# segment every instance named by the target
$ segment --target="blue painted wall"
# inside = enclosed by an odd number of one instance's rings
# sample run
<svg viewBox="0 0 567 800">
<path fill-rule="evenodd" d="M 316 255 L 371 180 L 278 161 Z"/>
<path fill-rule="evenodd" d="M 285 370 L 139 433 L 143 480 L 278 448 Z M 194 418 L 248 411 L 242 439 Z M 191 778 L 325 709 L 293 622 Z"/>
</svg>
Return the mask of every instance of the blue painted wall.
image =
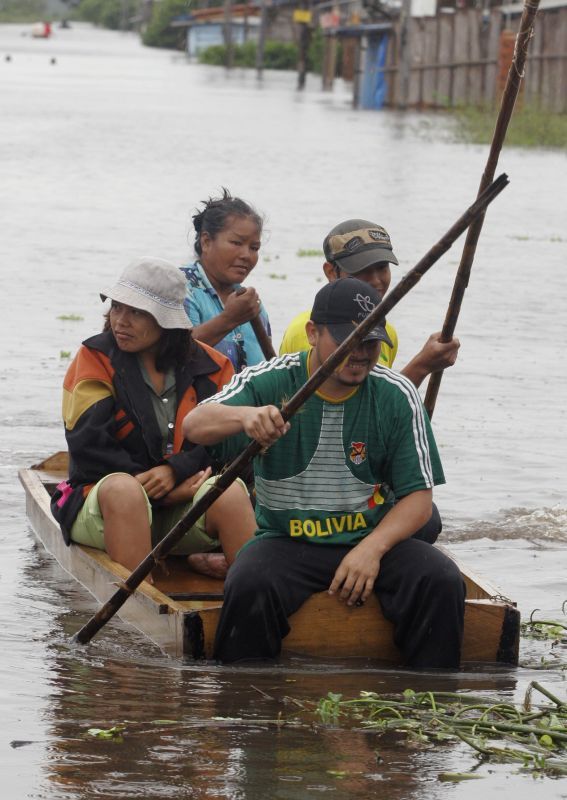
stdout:
<svg viewBox="0 0 567 800">
<path fill-rule="evenodd" d="M 368 39 L 361 94 L 361 107 L 367 109 L 379 109 L 383 107 L 386 98 L 387 90 L 386 76 L 383 70 L 385 65 L 388 41 L 388 33 L 383 33 L 376 36 L 370 36 Z"/>
</svg>

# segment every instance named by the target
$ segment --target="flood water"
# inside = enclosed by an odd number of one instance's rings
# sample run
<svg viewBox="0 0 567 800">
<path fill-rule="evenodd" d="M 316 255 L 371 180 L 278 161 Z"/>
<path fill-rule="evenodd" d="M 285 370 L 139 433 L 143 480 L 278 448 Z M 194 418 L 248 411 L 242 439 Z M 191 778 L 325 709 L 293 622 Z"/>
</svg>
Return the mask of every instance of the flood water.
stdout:
<svg viewBox="0 0 567 800">
<path fill-rule="evenodd" d="M 299 727 L 275 727 L 274 720 L 294 715 L 299 703 L 336 691 L 353 697 L 361 690 L 470 689 L 517 701 L 534 678 L 565 698 L 567 646 L 522 640 L 521 668 L 472 670 L 449 676 L 384 670 L 375 665 L 291 660 L 272 668 L 242 670 L 172 662 L 119 619 L 109 624 L 87 648 L 73 648 L 69 640 L 97 606 L 37 544 L 27 522 L 16 471 L 65 446 L 60 419 L 60 387 L 69 358 L 82 339 L 100 329 L 102 308 L 98 295 L 136 255 L 152 254 L 185 264 L 191 256 L 190 214 L 199 201 L 225 186 L 253 202 L 267 217 L 261 260 L 250 282 L 258 288 L 271 317 L 276 345 L 293 314 L 308 307 L 321 279 L 321 257 L 298 257 L 298 250 L 319 248 L 329 228 L 346 217 L 369 217 L 389 229 L 401 265 L 393 282 L 419 259 L 474 199 L 488 148 L 456 143 L 444 119 L 428 115 L 354 112 L 346 85 L 324 95 L 315 76 L 298 96 L 293 74 L 234 72 L 188 64 L 182 54 L 144 49 L 135 37 L 77 26 L 55 31 L 51 41 L 32 40 L 24 26 L 0 26 L 0 265 L 3 289 L 0 388 L 0 579 L 2 724 L 0 728 L 0 766 L 5 796 L 13 798 L 300 798 L 471 798 L 479 792 L 546 798 L 567 797 L 564 781 L 526 776 L 513 767 L 480 765 L 481 783 L 440 784 L 440 771 L 468 771 L 479 762 L 465 745 L 416 750 L 357 731 L 313 727 L 307 714 Z M 499 163 L 512 182 L 488 212 L 457 331 L 462 343 L 458 364 L 445 375 L 433 420 L 448 482 L 435 493 L 445 521 L 444 540 L 458 556 L 516 600 L 523 614 L 560 619 L 567 594 L 567 503 L 565 298 L 567 294 L 566 156 L 558 152 L 505 150 Z M 400 336 L 399 368 L 413 355 L 429 333 L 441 328 L 461 247 L 459 243 L 390 314 Z M 127 724 L 122 742 L 92 739 L 87 730 Z"/>
</svg>

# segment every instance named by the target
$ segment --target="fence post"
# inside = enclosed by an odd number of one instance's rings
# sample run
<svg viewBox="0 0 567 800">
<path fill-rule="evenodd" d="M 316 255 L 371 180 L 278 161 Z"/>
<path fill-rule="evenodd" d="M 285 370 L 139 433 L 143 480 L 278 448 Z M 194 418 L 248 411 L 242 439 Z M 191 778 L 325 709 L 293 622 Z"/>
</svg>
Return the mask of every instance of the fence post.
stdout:
<svg viewBox="0 0 567 800">
<path fill-rule="evenodd" d="M 402 5 L 400 17 L 400 44 L 399 79 L 400 95 L 398 103 L 398 107 L 403 110 L 407 108 L 409 101 L 410 79 L 411 50 L 410 39 L 410 28 L 411 0 L 402 0 Z"/>
</svg>

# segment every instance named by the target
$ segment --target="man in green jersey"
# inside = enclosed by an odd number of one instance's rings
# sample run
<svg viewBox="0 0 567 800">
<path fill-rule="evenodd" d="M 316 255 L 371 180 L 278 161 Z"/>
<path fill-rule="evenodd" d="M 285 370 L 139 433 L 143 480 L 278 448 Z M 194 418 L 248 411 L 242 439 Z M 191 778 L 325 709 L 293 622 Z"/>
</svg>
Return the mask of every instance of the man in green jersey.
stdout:
<svg viewBox="0 0 567 800">
<path fill-rule="evenodd" d="M 394 623 L 396 641 L 408 666 L 454 668 L 459 665 L 464 613 L 464 585 L 455 563 L 427 543 L 410 537 L 431 518 L 432 487 L 445 481 L 432 431 L 415 386 L 403 376 L 377 364 L 380 345 L 390 339 L 383 325 L 377 325 L 291 420 L 285 424 L 279 410 L 381 299 L 371 286 L 353 277 L 328 284 L 317 293 L 307 328 L 311 350 L 266 361 L 237 374 L 219 393 L 204 401 L 185 418 L 183 432 L 189 440 L 207 446 L 214 456 L 226 462 L 239 453 L 252 437 L 268 449 L 254 461 L 258 534 L 239 554 L 229 572 L 214 653 L 223 662 L 280 655 L 282 638 L 290 631 L 287 620 L 312 593 L 326 589 L 349 605 L 365 601 L 374 590 L 378 595 L 384 615 Z"/>
</svg>

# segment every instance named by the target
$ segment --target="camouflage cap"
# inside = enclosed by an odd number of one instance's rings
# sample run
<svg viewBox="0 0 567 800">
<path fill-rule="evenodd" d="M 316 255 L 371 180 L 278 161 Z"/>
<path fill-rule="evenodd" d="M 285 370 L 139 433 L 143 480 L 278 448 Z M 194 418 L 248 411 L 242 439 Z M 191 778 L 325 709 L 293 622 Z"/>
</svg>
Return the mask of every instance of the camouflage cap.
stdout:
<svg viewBox="0 0 567 800">
<path fill-rule="evenodd" d="M 390 237 L 386 230 L 382 227 L 369 221 L 360 219 L 350 219 L 335 226 L 324 239 L 323 248 L 326 260 L 334 264 L 349 275 L 354 275 L 368 267 L 380 262 L 399 263 L 393 252 Z"/>
</svg>

